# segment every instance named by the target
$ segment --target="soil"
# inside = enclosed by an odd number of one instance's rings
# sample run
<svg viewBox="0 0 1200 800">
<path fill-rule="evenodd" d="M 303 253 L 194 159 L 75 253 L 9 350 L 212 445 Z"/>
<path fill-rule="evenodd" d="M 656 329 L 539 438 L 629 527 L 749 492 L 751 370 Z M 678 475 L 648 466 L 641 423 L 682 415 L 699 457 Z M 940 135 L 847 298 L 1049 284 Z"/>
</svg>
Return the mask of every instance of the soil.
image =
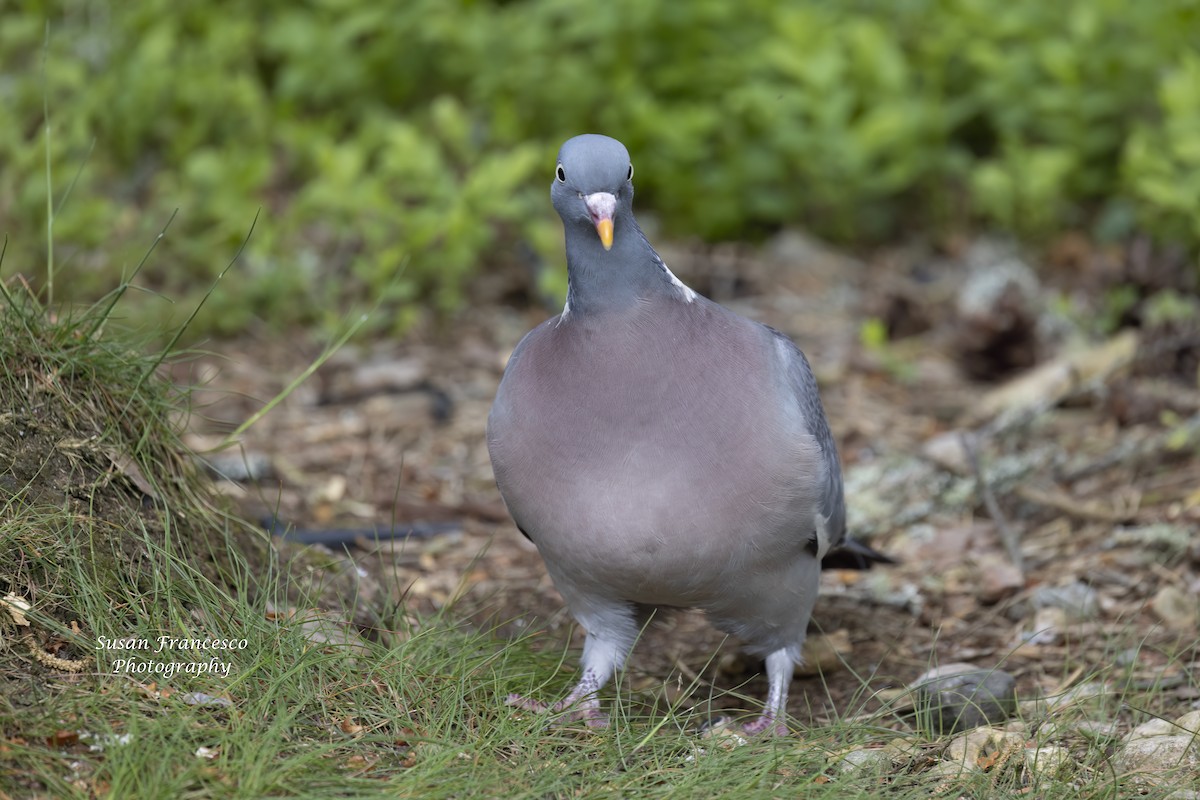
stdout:
<svg viewBox="0 0 1200 800">
<path fill-rule="evenodd" d="M 868 573 L 826 572 L 813 625 L 838 651 L 793 688 L 792 711 L 800 721 L 818 723 L 862 705 L 871 692 L 905 684 L 934 664 L 965 662 L 1012 672 L 1024 697 L 1061 690 L 1091 670 L 1121 662 L 1131 683 L 1167 687 L 1166 704 L 1186 710 L 1198 694 L 1186 671 L 1196 665 L 1198 611 L 1168 610 L 1170 597 L 1193 601 L 1200 589 L 1200 462 L 1194 430 L 1182 424 L 1198 411 L 1195 365 L 1200 342 L 1194 323 L 1166 331 L 1143 325 L 1134 358 L 1031 404 L 1017 424 L 977 415 L 1003 382 L 1070 351 L 1071 326 L 1049 312 L 1048 290 L 1027 267 L 997 291 L 985 285 L 1021 259 L 1014 252 L 982 241 L 945 253 L 903 249 L 862 262 L 790 233 L 761 248 L 688 246 L 663 252 L 679 276 L 711 297 L 793 336 L 812 361 L 846 469 L 852 531 L 900 562 Z M 441 329 L 345 349 L 243 435 L 240 453 L 213 456 L 219 486 L 253 516 L 276 518 L 302 536 L 323 533 L 352 540 L 339 574 L 366 576 L 336 583 L 366 629 L 379 620 L 378 609 L 402 602 L 422 613 L 441 609 L 506 637 L 532 633 L 549 648 L 578 647 L 581 641 L 534 549 L 509 520 L 492 480 L 484 438 L 485 418 L 508 355 L 523 333 L 554 311 L 497 303 L 522 277 L 500 274 L 482 280 L 473 311 Z M 724 691 L 763 696 L 762 668 L 693 613 L 682 612 L 652 624 L 633 654 L 626 677 L 636 696 L 680 700 L 693 679 L 690 702 L 753 707 Z M 319 345 L 301 336 L 249 338 L 215 345 L 213 354 L 176 368 L 179 379 L 196 385 L 191 444 L 204 451 L 280 391 L 319 354 Z M 1119 254 L 1093 252 L 1077 259 L 1066 279 L 1043 267 L 1059 297 L 1080 294 L 1093 304 L 1120 275 Z M 973 433 L 975 459 L 939 456 L 935 445 L 955 442 L 959 431 Z M 413 535 L 376 543 L 372 531 Z M 1012 563 L 1016 539 L 1024 572 Z M 1168 446 L 1173 425 L 1183 447 Z"/>
</svg>

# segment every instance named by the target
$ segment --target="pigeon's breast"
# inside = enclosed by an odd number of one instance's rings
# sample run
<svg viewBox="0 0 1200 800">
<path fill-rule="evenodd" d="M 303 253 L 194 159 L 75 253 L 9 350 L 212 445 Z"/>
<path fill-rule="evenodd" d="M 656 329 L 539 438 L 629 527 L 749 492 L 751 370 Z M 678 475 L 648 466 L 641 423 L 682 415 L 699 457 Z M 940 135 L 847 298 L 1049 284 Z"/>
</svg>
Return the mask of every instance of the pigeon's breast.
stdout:
<svg viewBox="0 0 1200 800">
<path fill-rule="evenodd" d="M 593 582 L 622 592 L 629 600 L 656 604 L 705 605 L 706 595 L 733 574 L 797 557 L 804 549 L 804 526 L 812 520 L 820 458 L 814 440 L 796 422 L 773 371 L 769 338 L 763 329 L 710 304 L 696 309 L 678 303 L 678 317 L 635 318 L 600 327 L 568 329 L 571 322 L 539 328 L 507 372 L 490 419 L 489 442 L 498 485 L 515 519 L 534 541 L 553 571 L 575 582 Z"/>
</svg>

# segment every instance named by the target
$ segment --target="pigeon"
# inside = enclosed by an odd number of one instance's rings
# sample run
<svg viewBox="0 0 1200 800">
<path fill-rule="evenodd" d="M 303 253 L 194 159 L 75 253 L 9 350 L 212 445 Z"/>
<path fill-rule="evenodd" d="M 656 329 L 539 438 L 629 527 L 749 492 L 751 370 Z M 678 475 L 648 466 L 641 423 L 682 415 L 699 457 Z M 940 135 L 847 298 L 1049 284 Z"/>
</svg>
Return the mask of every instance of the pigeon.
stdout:
<svg viewBox="0 0 1200 800">
<path fill-rule="evenodd" d="M 564 226 L 569 288 L 562 312 L 527 333 L 510 357 L 488 418 L 487 443 L 498 488 L 517 526 L 536 546 L 557 589 L 586 634 L 579 683 L 554 705 L 511 694 L 507 703 L 532 712 L 556 712 L 598 728 L 607 724 L 597 693 L 623 665 L 646 621 L 659 609 L 699 608 L 716 627 L 741 639 L 751 653 L 765 658 L 769 687 L 763 714 L 743 727 L 748 734 L 785 734 L 788 689 L 816 599 L 822 560 L 844 552 L 852 563 L 887 559 L 864 545 L 845 545 L 845 505 L 840 461 L 807 358 L 785 334 L 734 313 L 691 289 L 670 272 L 633 217 L 633 167 L 625 145 L 605 135 L 587 134 L 569 139 L 559 150 L 550 196 Z"/>
</svg>

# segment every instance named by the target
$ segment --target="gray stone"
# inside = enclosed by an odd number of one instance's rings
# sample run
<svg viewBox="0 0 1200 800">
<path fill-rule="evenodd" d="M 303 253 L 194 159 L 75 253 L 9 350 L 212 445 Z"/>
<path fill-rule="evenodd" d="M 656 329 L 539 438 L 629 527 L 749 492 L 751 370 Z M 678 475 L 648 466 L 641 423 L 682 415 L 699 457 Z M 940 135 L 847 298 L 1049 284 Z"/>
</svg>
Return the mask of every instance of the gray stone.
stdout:
<svg viewBox="0 0 1200 800">
<path fill-rule="evenodd" d="M 1151 608 L 1168 629 L 1181 633 L 1195 630 L 1200 622 L 1200 603 L 1195 596 L 1176 586 L 1166 585 L 1159 590 L 1151 601 Z"/>
<path fill-rule="evenodd" d="M 1174 724 L 1183 731 L 1194 733 L 1200 735 L 1200 709 L 1186 713 L 1176 719 Z"/>
<path fill-rule="evenodd" d="M 1114 766 L 1119 774 L 1132 776 L 1137 783 L 1163 784 L 1168 782 L 1195 781 L 1200 780 L 1200 743 L 1193 735 L 1165 735 L 1133 739 L 1127 742 L 1114 759 Z"/>
<path fill-rule="evenodd" d="M 892 754 L 885 748 L 864 748 L 850 751 L 841 755 L 837 762 L 838 768 L 843 772 L 881 772 L 889 767 L 892 762 Z"/>
<path fill-rule="evenodd" d="M 1027 768 L 1036 775 L 1043 778 L 1052 778 L 1071 767 L 1074 763 L 1072 756 L 1068 748 L 1061 746 L 1047 744 L 1025 750 L 1025 759 Z"/>
<path fill-rule="evenodd" d="M 1200 727 L 1200 712 L 1190 712 L 1172 722 L 1164 719 L 1152 719 L 1134 728 L 1125 738 L 1123 745 L 1114 758 L 1114 766 L 1119 774 L 1131 776 L 1135 783 L 1159 785 L 1182 782 L 1190 786 L 1200 781 L 1200 737 L 1191 731 Z"/>
<path fill-rule="evenodd" d="M 955 672 L 943 668 L 940 672 L 935 670 L 919 678 L 916 687 L 916 707 L 920 724 L 936 733 L 945 734 L 1001 722 L 1013 714 L 1017 706 L 1014 676 L 997 668 L 992 670 L 974 668 Z"/>
<path fill-rule="evenodd" d="M 1040 586 L 1034 590 L 1031 600 L 1036 609 L 1055 608 L 1061 609 L 1071 618 L 1077 620 L 1086 620 L 1095 618 L 1099 612 L 1099 603 L 1096 591 L 1091 587 L 1079 581 L 1063 586 Z"/>
</svg>

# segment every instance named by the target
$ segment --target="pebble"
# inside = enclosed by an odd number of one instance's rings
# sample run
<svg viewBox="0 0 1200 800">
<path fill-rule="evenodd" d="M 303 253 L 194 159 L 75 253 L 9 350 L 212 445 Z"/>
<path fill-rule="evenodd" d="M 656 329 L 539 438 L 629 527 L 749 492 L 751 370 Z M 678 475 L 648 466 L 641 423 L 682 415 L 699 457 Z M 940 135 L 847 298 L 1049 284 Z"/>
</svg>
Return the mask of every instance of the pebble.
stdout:
<svg viewBox="0 0 1200 800">
<path fill-rule="evenodd" d="M 1031 630 L 1022 635 L 1022 643 L 1036 645 L 1055 645 L 1061 641 L 1063 633 L 1068 626 L 1066 613 L 1063 609 L 1055 607 L 1040 608 L 1035 614 Z"/>
<path fill-rule="evenodd" d="M 1195 711 L 1181 716 L 1173 721 L 1157 718 L 1137 726 L 1125 737 L 1122 748 L 1116 753 L 1113 764 L 1118 774 L 1131 776 L 1135 783 L 1155 785 L 1184 782 L 1190 786 L 1200 781 L 1200 722 L 1200 711 Z"/>
<path fill-rule="evenodd" d="M 1076 621 L 1083 621 L 1093 619 L 1099 614 L 1100 608 L 1097 592 L 1091 587 L 1079 581 L 1062 586 L 1038 586 L 1033 593 L 1030 601 L 1036 609 L 1055 608 L 1063 610 L 1068 617 Z"/>
<path fill-rule="evenodd" d="M 979 580 L 977 597 L 983 605 L 993 605 L 1014 595 L 1025 586 L 1024 574 L 1007 557 L 996 554 L 983 554 L 975 559 L 979 573 Z"/>
<path fill-rule="evenodd" d="M 1151 606 L 1154 612 L 1167 628 L 1173 631 L 1183 633 L 1195 630 L 1200 622 L 1200 604 L 1196 597 L 1173 585 L 1166 585 L 1157 592 L 1151 602 Z"/>
<path fill-rule="evenodd" d="M 1091 681 L 1078 684 L 1057 695 L 1048 698 L 1051 710 L 1060 710 L 1077 705 L 1086 705 L 1090 707 L 1097 707 L 1111 699 L 1115 691 L 1101 683 Z"/>
<path fill-rule="evenodd" d="M 843 773 L 854 772 L 881 772 L 892 765 L 892 753 L 884 748 L 864 748 L 849 751 L 841 755 L 837 762 L 838 767 Z"/>
<path fill-rule="evenodd" d="M 991 756 L 1006 752 L 1015 754 L 1024 751 L 1025 733 L 1022 731 L 1011 731 L 990 727 L 981 727 L 955 737 L 949 744 L 942 762 L 967 770 L 981 769 Z"/>
<path fill-rule="evenodd" d="M 1056 776 L 1075 762 L 1068 748 L 1056 745 L 1042 745 L 1042 746 L 1025 750 L 1025 759 L 1027 768 L 1033 773 L 1043 778 L 1051 778 Z"/>
<path fill-rule="evenodd" d="M 1005 671 L 997 669 L 982 669 L 972 665 L 950 664 L 927 672 L 915 681 L 917 714 L 927 728 L 937 733 L 951 733 L 1000 722 L 1012 715 L 1017 706 L 1014 677 Z"/>
</svg>

